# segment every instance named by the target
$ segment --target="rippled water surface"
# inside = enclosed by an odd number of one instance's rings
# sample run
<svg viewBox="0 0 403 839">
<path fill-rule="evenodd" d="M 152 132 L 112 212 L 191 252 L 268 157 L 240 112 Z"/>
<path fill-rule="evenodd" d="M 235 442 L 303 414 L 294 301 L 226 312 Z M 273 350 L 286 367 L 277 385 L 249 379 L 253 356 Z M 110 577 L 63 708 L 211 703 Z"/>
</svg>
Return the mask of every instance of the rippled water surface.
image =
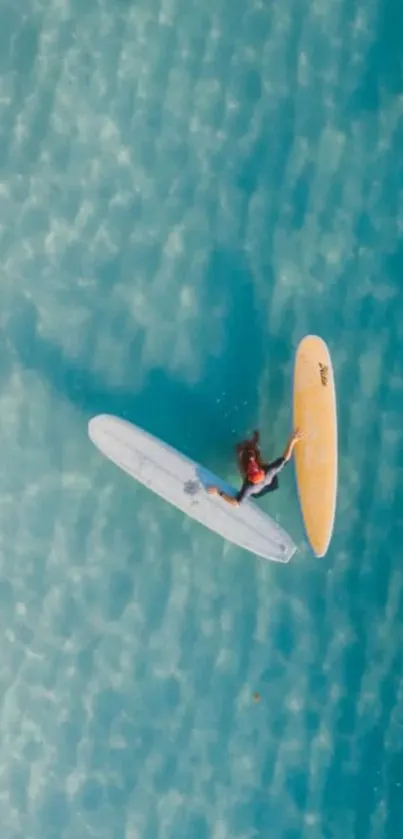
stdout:
<svg viewBox="0 0 403 839">
<path fill-rule="evenodd" d="M 0 245 L 1 249 L 0 416 L 0 627 L 0 821 L 2 839 L 385 839 L 403 836 L 402 522 L 403 294 L 403 7 L 400 0 L 282 0 L 160 0 L 2 0 L 0 36 Z M 234 481 L 233 443 L 258 425 L 268 458 L 280 453 L 291 427 L 292 365 L 297 342 L 309 331 L 323 335 L 331 349 L 338 391 L 340 484 L 336 526 L 329 554 L 319 562 L 308 551 L 299 513 L 293 468 L 282 476 L 281 491 L 261 502 L 293 536 L 299 549 L 289 566 L 267 563 L 229 545 L 135 483 L 101 457 L 86 437 L 89 416 L 106 411 L 128 418 Z"/>
</svg>

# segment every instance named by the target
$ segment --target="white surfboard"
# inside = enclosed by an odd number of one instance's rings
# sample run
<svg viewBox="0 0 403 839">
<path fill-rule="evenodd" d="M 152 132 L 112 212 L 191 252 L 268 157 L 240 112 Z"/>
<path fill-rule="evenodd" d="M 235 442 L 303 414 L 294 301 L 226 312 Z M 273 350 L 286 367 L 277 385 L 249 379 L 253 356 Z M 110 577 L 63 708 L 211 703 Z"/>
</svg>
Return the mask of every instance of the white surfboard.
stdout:
<svg viewBox="0 0 403 839">
<path fill-rule="evenodd" d="M 89 421 L 88 430 L 90 439 L 102 454 L 135 479 L 191 517 L 229 541 L 265 559 L 287 563 L 296 551 L 296 547 L 289 535 L 252 501 L 247 500 L 237 507 L 233 507 L 218 496 L 210 496 L 207 491 L 208 486 L 215 485 L 229 493 L 235 494 L 235 490 L 212 473 L 161 441 L 127 421 L 111 415 L 97 415 Z"/>
</svg>

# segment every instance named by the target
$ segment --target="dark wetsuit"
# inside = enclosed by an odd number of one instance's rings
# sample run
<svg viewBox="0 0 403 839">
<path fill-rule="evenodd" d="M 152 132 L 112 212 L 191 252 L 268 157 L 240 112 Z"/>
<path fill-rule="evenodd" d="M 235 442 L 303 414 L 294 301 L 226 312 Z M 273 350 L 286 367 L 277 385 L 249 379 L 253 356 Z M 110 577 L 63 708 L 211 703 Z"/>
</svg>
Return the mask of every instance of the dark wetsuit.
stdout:
<svg viewBox="0 0 403 839">
<path fill-rule="evenodd" d="M 257 498 L 262 496 L 277 489 L 279 484 L 278 481 L 278 475 L 286 463 L 284 457 L 280 457 L 270 463 L 263 466 L 265 473 L 264 479 L 257 484 L 254 484 L 245 479 L 239 492 L 237 493 L 236 498 L 239 503 L 250 496 Z"/>
</svg>

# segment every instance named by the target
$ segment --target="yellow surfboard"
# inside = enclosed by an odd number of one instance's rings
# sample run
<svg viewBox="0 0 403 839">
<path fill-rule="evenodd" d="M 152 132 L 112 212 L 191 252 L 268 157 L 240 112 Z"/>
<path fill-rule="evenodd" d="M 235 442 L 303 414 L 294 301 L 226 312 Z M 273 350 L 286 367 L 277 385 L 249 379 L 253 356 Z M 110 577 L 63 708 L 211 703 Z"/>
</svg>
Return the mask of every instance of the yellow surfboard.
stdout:
<svg viewBox="0 0 403 839">
<path fill-rule="evenodd" d="M 298 491 L 302 515 L 308 540 L 315 555 L 320 558 L 325 555 L 329 546 L 333 530 L 336 506 L 338 462 L 337 439 L 337 415 L 335 385 L 331 357 L 326 343 L 318 336 L 309 335 L 302 339 L 297 349 L 295 360 L 293 391 L 293 413 L 294 427 L 302 430 L 303 438 L 298 443 L 294 451 Z"/>
</svg>

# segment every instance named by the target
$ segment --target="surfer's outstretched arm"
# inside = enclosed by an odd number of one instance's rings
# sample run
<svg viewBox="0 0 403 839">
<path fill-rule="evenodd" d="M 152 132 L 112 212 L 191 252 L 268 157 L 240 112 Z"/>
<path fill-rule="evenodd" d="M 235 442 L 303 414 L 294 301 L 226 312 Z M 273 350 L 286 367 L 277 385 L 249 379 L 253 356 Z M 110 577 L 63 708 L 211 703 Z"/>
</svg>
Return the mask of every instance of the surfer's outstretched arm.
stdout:
<svg viewBox="0 0 403 839">
<path fill-rule="evenodd" d="M 289 461 L 292 455 L 294 447 L 301 438 L 302 434 L 298 428 L 291 436 L 288 441 L 285 449 L 283 454 L 283 458 L 285 462 Z"/>
</svg>

